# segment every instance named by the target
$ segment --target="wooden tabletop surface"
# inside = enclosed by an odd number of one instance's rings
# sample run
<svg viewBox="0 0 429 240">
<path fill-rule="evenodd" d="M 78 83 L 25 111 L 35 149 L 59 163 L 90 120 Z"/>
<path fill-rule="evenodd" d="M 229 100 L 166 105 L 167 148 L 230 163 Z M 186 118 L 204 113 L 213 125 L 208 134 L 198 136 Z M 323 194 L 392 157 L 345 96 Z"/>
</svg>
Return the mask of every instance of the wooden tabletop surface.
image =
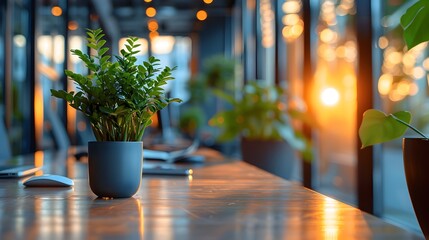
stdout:
<svg viewBox="0 0 429 240">
<path fill-rule="evenodd" d="M 23 179 L 0 179 L 0 239 L 161 239 L 343 239 L 423 239 L 420 235 L 399 228 L 355 208 L 272 175 L 240 161 L 227 161 L 218 155 L 210 153 L 206 164 L 194 166 L 192 177 L 143 176 L 143 181 L 137 194 L 133 198 L 107 200 L 99 199 L 90 191 L 87 178 L 87 162 L 77 161 L 67 153 L 47 153 L 37 152 L 35 156 L 17 159 L 14 163 L 33 162 L 37 165 L 44 165 L 43 172 L 64 175 L 74 179 L 76 185 L 72 188 L 25 188 L 22 184 Z"/>
</svg>

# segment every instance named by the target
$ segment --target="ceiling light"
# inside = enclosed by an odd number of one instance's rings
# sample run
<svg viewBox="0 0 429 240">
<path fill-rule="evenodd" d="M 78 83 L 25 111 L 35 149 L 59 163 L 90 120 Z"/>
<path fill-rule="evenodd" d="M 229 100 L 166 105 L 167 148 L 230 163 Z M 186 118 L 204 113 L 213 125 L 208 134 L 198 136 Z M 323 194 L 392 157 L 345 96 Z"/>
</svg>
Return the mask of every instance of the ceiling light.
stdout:
<svg viewBox="0 0 429 240">
<path fill-rule="evenodd" d="M 51 10 L 52 15 L 57 16 L 61 16 L 62 14 L 62 9 L 58 6 L 53 6 Z"/>
<path fill-rule="evenodd" d="M 151 20 L 149 20 L 148 23 L 148 29 L 151 31 L 157 31 L 159 26 L 158 25 L 157 21 L 153 19 Z"/>
<path fill-rule="evenodd" d="M 149 17 L 154 17 L 156 14 L 156 9 L 152 7 L 148 7 L 146 10 L 146 15 Z"/>
<path fill-rule="evenodd" d="M 207 12 L 204 10 L 199 10 L 196 15 L 196 16 L 198 20 L 202 21 L 206 20 L 207 16 Z"/>
<path fill-rule="evenodd" d="M 77 30 L 79 27 L 79 26 L 78 22 L 74 21 L 69 21 L 68 25 L 68 29 L 71 31 Z"/>
</svg>

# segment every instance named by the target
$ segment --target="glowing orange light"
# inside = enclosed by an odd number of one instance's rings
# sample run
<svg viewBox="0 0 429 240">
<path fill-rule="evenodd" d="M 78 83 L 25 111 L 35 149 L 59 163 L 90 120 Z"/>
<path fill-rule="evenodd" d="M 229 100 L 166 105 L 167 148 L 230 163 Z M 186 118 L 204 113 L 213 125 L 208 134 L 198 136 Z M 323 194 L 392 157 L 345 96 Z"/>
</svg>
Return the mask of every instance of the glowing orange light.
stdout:
<svg viewBox="0 0 429 240">
<path fill-rule="evenodd" d="M 388 39 L 384 36 L 383 36 L 379 38 L 378 43 L 378 44 L 381 49 L 385 49 L 389 44 L 389 43 Z"/>
<path fill-rule="evenodd" d="M 42 151 L 36 151 L 34 154 L 34 166 L 39 167 L 43 167 L 44 157 L 44 152 Z"/>
<path fill-rule="evenodd" d="M 207 19 L 207 12 L 204 10 L 199 10 L 196 15 L 196 16 L 198 20 L 203 21 Z"/>
<path fill-rule="evenodd" d="M 143 0 L 148 3 L 153 1 L 151 0 Z"/>
<path fill-rule="evenodd" d="M 392 86 L 393 80 L 393 76 L 390 74 L 384 74 L 380 76 L 378 83 L 378 90 L 381 95 L 385 95 L 389 94 L 390 91 Z"/>
<path fill-rule="evenodd" d="M 283 12 L 286 13 L 299 13 L 301 9 L 301 5 L 299 1 L 287 1 L 283 3 L 282 8 Z"/>
<path fill-rule="evenodd" d="M 62 10 L 59 6 L 55 6 L 53 7 L 52 7 L 51 11 L 52 15 L 57 16 L 61 16 L 62 14 Z"/>
<path fill-rule="evenodd" d="M 159 33 L 157 31 L 153 31 L 149 33 L 149 38 L 152 39 L 159 36 Z"/>
<path fill-rule="evenodd" d="M 75 21 L 70 21 L 68 24 L 68 29 L 71 31 L 77 30 L 79 26 L 77 22 Z"/>
<path fill-rule="evenodd" d="M 331 43 L 336 41 L 337 37 L 337 33 L 332 30 L 328 28 L 326 28 L 320 32 L 320 37 L 321 41 L 325 42 L 326 43 Z"/>
<path fill-rule="evenodd" d="M 282 19 L 283 24 L 286 25 L 294 25 L 298 23 L 300 19 L 300 16 L 297 14 L 289 14 L 285 15 Z"/>
<path fill-rule="evenodd" d="M 148 23 L 148 29 L 151 31 L 157 31 L 159 26 L 158 25 L 157 21 L 155 20 L 150 20 Z"/>
<path fill-rule="evenodd" d="M 333 106 L 337 104 L 339 100 L 339 95 L 338 91 L 334 88 L 333 88 L 330 87 L 323 90 L 322 89 L 321 95 L 321 99 L 323 104 L 327 106 Z"/>
<path fill-rule="evenodd" d="M 291 26 L 285 26 L 282 31 L 282 34 L 285 39 L 289 42 L 290 42 L 298 38 L 302 34 L 304 27 L 303 29 L 303 25 L 302 20 L 298 20 L 300 21 L 296 24 Z"/>
<path fill-rule="evenodd" d="M 412 96 L 416 95 L 418 93 L 419 89 L 418 85 L 417 84 L 413 82 L 413 83 L 410 84 L 410 88 L 409 95 Z"/>
<path fill-rule="evenodd" d="M 214 1 L 212 0 L 202 0 L 205 2 L 203 3 L 210 4 Z"/>
<path fill-rule="evenodd" d="M 146 10 L 146 15 L 149 17 L 154 17 L 156 14 L 157 13 L 155 8 L 151 7 L 148 7 Z"/>
</svg>

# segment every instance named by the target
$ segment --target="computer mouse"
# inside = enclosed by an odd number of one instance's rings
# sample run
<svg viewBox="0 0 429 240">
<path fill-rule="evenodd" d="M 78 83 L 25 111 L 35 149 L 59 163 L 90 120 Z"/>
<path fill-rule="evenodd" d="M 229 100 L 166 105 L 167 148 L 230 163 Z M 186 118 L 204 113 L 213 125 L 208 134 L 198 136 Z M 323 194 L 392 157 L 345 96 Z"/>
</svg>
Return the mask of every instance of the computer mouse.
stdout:
<svg viewBox="0 0 429 240">
<path fill-rule="evenodd" d="M 74 185 L 74 181 L 69 178 L 62 176 L 58 175 L 54 175 L 46 174 L 45 175 L 35 176 L 29 178 L 23 182 L 23 185 L 27 187 L 70 187 Z"/>
</svg>

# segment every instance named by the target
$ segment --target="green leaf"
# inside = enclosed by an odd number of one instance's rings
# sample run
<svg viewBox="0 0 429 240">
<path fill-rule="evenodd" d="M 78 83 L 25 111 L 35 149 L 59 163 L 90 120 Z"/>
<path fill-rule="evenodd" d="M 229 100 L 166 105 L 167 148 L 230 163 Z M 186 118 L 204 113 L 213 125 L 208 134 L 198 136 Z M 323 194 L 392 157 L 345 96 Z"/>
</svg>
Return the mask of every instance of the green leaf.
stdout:
<svg viewBox="0 0 429 240">
<path fill-rule="evenodd" d="M 429 33 L 427 24 L 429 23 L 429 0 L 420 0 L 406 10 L 406 11 L 402 16 L 400 20 L 402 26 L 404 30 L 404 38 L 407 45 L 408 49 L 410 49 L 417 45 L 421 43 L 429 40 Z"/>
<path fill-rule="evenodd" d="M 398 121 L 392 116 L 384 113 L 378 110 L 372 109 L 368 109 L 363 115 L 363 119 L 361 125 L 359 129 L 359 136 L 362 143 L 362 148 L 372 145 L 389 141 L 400 137 L 404 134 L 408 127 Z M 392 114 L 397 118 L 408 124 L 411 122 L 411 114 L 406 111 L 402 111 Z"/>
</svg>

